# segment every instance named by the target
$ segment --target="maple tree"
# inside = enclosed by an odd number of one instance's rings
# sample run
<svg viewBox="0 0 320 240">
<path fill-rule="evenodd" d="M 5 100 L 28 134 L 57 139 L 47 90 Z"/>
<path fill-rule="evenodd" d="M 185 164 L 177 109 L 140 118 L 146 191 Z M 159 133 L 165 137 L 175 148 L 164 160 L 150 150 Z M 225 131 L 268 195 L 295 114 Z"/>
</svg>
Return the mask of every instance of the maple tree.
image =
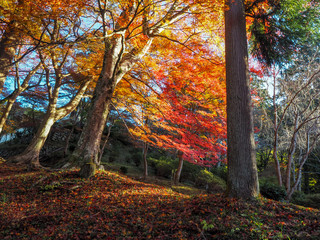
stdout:
<svg viewBox="0 0 320 240">
<path fill-rule="evenodd" d="M 158 38 L 173 39 L 177 36 L 176 41 L 183 42 L 194 35 L 194 26 L 190 27 L 190 21 L 182 21 L 184 17 L 193 15 L 187 14 L 192 7 L 183 1 L 134 1 L 129 3 L 125 1 L 118 5 L 115 5 L 108 1 L 99 1 L 91 6 L 96 12 L 96 22 L 101 24 L 97 33 L 102 39 L 104 45 L 103 60 L 103 66 L 94 93 L 88 119 L 79 141 L 79 145 L 73 155 L 72 159 L 82 159 L 81 162 L 82 167 L 80 173 L 84 177 L 88 177 L 94 174 L 97 162 L 98 151 L 102 132 L 105 126 L 106 119 L 114 92 L 117 85 L 136 63 L 142 59 L 150 48 L 154 40 Z M 177 26 L 176 30 L 171 30 L 171 26 Z M 180 36 L 176 33 L 182 33 Z M 108 24 L 111 20 L 112 24 Z"/>
<path fill-rule="evenodd" d="M 32 55 L 35 49 L 46 44 L 42 41 L 43 34 L 41 26 L 41 19 L 44 17 L 45 13 L 41 8 L 45 6 L 45 1 L 40 0 L 34 1 L 18 0 L 20 1 L 5 0 L 0 3 L 0 95 L 4 88 L 4 84 L 8 79 L 9 72 L 15 64 L 23 59 L 27 56 Z"/>
<path fill-rule="evenodd" d="M 36 70 L 41 67 L 39 57 L 35 51 L 37 49 L 51 48 L 55 44 L 63 44 L 60 38 L 60 43 L 52 41 L 47 41 L 48 37 L 45 33 L 50 27 L 49 21 L 53 19 L 59 14 L 69 11 L 68 7 L 74 7 L 71 18 L 75 18 L 83 3 L 80 1 L 71 4 L 71 1 L 66 0 L 50 2 L 40 0 L 32 1 L 21 0 L 17 1 L 6 0 L 1 2 L 0 7 L 0 38 L 0 92 L 4 96 L 0 103 L 6 103 L 2 113 L 0 127 L 1 131 L 9 114 L 13 104 L 20 95 L 31 87 L 29 83 L 33 81 Z M 20 83 L 22 75 L 25 71 L 29 71 L 22 84 Z M 74 23 L 71 28 L 74 32 L 78 31 Z M 13 85 L 15 86 L 14 92 L 10 92 Z M 77 40 L 74 35 L 73 41 Z M 67 37 L 64 41 L 70 40 Z M 36 86 L 32 84 L 33 89 Z M 6 87 L 4 84 L 6 81 Z"/>
<path fill-rule="evenodd" d="M 49 5 L 50 9 L 49 14 L 42 20 L 43 34 L 42 40 L 48 43 L 52 43 L 50 48 L 38 48 L 38 54 L 41 62 L 41 66 L 45 72 L 42 80 L 46 86 L 48 104 L 45 114 L 35 135 L 25 150 L 20 154 L 9 159 L 10 162 L 19 163 L 24 163 L 28 164 L 32 167 L 40 167 L 39 158 L 39 154 L 49 134 L 51 127 L 55 122 L 71 113 L 76 107 L 80 101 L 90 83 L 95 78 L 88 73 L 95 74 L 89 71 L 97 65 L 94 60 L 90 64 L 81 62 L 81 57 L 75 59 L 73 49 L 75 42 L 66 43 L 71 36 L 76 34 L 73 27 L 74 23 L 77 19 L 70 21 L 64 20 L 68 16 L 72 16 L 77 15 L 79 9 L 75 8 L 73 12 L 61 11 L 60 8 L 53 7 Z M 71 99 L 63 100 L 59 99 L 60 90 L 65 85 L 71 85 L 69 87 L 78 89 Z M 78 46 L 78 51 L 81 50 L 81 46 Z M 86 57 L 91 58 L 90 53 Z M 56 44 L 60 42 L 64 44 Z M 75 54 L 81 54 L 78 52 Z"/>
<path fill-rule="evenodd" d="M 162 51 L 158 57 L 154 55 L 145 58 L 147 61 L 133 69 L 132 73 L 124 78 L 114 96 L 116 100 L 118 108 L 123 109 L 129 112 L 129 129 L 132 135 L 141 140 L 145 150 L 147 145 L 163 148 L 176 152 L 179 159 L 179 166 L 175 174 L 175 182 L 179 181 L 182 168 L 183 160 L 204 166 L 211 166 L 224 159 L 226 131 L 225 121 L 225 102 L 224 65 L 217 49 L 215 59 L 213 53 L 207 49 L 211 46 L 200 41 L 196 42 L 199 53 L 195 54 L 184 46 L 178 46 L 170 41 L 161 41 L 162 48 L 166 51 L 165 58 Z M 144 155 L 144 164 L 147 165 Z M 210 55 L 211 59 L 205 59 Z"/>
<path fill-rule="evenodd" d="M 39 56 L 35 55 L 36 56 L 29 56 L 27 59 L 26 57 L 14 63 L 14 67 L 8 75 L 7 77 L 11 84 L 7 84 L 3 89 L 2 94 L 4 97 L 0 100 L 0 104 L 4 104 L 3 109 L 1 112 L 2 114 L 0 118 L 0 134 L 5 127 L 7 119 L 13 106 L 16 102 L 17 98 L 23 93 L 28 90 L 34 89 L 39 86 L 40 82 L 35 75 L 39 75 L 41 68 L 41 64 L 39 60 Z M 19 45 L 15 48 L 17 48 L 17 52 L 14 57 L 14 60 L 21 58 L 21 54 L 24 54 L 24 45 Z M 27 64 L 32 62 L 34 64 Z"/>
</svg>

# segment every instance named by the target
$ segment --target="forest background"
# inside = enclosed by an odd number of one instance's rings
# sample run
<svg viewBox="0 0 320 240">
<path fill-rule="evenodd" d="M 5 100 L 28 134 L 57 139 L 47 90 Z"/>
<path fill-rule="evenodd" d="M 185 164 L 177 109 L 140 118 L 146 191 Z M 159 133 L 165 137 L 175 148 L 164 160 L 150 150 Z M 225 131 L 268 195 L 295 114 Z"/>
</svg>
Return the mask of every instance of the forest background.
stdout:
<svg viewBox="0 0 320 240">
<path fill-rule="evenodd" d="M 227 178 L 227 110 L 226 106 L 225 23 L 224 12 L 229 10 L 221 1 L 91 1 L 87 0 L 81 1 L 14 1 L 4 0 L 0 6 L 0 74 L 1 106 L 0 133 L 2 137 L 1 155 L 11 163 L 26 164 L 31 168 L 49 167 L 60 168 L 81 167 L 80 174 L 87 177 L 93 175 L 100 166 L 117 168 L 124 173 L 133 169 L 143 169 L 141 174 L 145 179 L 150 173 L 173 179 L 176 184 L 182 180 L 213 191 L 226 189 L 224 181 L 231 182 Z M 248 59 L 254 119 L 254 136 L 261 193 L 276 200 L 286 199 L 314 207 L 320 194 L 319 129 L 319 1 L 259 1 L 244 1 L 244 11 L 246 15 L 246 30 L 250 55 Z"/>
</svg>

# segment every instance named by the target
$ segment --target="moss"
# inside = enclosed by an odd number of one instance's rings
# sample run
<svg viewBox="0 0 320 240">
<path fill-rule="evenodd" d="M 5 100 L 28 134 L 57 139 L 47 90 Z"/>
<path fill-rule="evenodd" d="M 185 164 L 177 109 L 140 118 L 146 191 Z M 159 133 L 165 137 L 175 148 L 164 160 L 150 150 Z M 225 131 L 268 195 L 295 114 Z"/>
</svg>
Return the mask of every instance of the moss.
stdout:
<svg viewBox="0 0 320 240">
<path fill-rule="evenodd" d="M 226 190 L 226 182 L 221 178 L 215 175 L 211 172 L 205 169 L 203 170 L 201 170 L 197 175 L 195 180 L 195 184 L 196 186 L 201 188 L 205 188 L 210 192 L 222 192 Z"/>
</svg>

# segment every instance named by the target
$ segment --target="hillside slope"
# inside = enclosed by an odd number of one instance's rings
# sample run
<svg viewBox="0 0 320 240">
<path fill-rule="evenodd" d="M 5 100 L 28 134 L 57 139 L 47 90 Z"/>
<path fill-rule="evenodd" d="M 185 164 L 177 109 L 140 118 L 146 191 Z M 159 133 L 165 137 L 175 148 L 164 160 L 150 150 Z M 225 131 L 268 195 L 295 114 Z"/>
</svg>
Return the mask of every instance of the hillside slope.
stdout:
<svg viewBox="0 0 320 240">
<path fill-rule="evenodd" d="M 100 172 L 94 177 L 89 180 L 80 179 L 75 171 L 51 172 L 38 171 L 34 172 L 27 172 L 23 167 L 9 166 L 3 162 L 0 166 L 0 239 L 320 239 L 320 212 L 314 209 L 262 199 L 249 203 L 225 198 L 222 194 L 190 196 L 175 192 L 171 188 L 137 181 L 113 172 Z"/>
</svg>

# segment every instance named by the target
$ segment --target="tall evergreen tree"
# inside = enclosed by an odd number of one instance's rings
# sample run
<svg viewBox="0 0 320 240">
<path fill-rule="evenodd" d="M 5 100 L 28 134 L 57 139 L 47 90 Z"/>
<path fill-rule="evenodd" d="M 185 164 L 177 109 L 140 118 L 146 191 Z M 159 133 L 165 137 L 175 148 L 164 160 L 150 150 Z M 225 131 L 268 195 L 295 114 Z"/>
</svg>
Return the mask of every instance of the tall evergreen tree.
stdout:
<svg viewBox="0 0 320 240">
<path fill-rule="evenodd" d="M 225 39 L 226 61 L 226 77 L 227 99 L 227 140 L 228 148 L 227 152 L 228 164 L 228 181 L 227 196 L 248 199 L 257 197 L 259 192 L 258 183 L 258 177 L 256 164 L 255 149 L 251 103 L 250 85 L 248 73 L 248 54 L 246 30 L 245 8 L 242 0 L 228 0 L 228 8 L 225 13 Z"/>
</svg>

